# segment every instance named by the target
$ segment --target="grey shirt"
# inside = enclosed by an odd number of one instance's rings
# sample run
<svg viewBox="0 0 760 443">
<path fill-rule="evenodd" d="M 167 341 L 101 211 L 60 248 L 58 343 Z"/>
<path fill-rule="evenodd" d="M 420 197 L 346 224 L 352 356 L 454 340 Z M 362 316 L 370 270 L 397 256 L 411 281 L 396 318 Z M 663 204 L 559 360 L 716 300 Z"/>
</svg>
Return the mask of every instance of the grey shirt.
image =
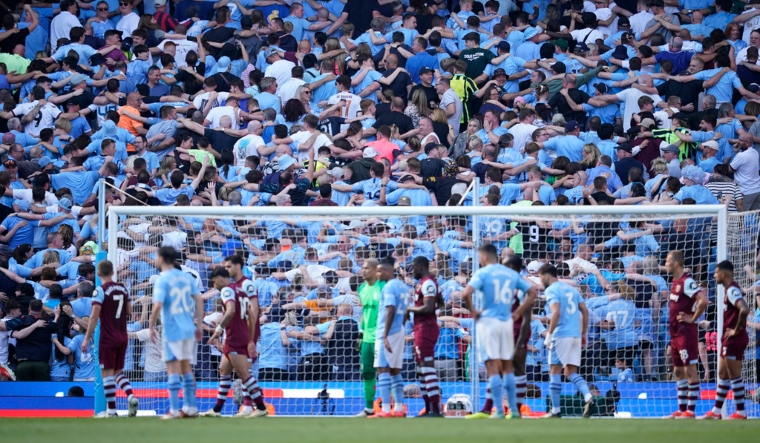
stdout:
<svg viewBox="0 0 760 443">
<path fill-rule="evenodd" d="M 459 134 L 460 122 L 463 111 L 462 101 L 453 89 L 448 89 L 442 96 L 440 106 L 440 108 L 445 111 L 449 104 L 454 103 L 456 111 L 453 115 L 447 118 L 448 122 L 454 129 L 454 133 L 455 137 Z"/>
</svg>

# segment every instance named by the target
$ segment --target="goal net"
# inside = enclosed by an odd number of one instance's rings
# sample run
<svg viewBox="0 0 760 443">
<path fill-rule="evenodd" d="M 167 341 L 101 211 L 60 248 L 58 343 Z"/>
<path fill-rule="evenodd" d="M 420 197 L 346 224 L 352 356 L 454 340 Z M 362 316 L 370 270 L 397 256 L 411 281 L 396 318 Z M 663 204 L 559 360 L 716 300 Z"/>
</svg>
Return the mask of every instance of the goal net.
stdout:
<svg viewBox="0 0 760 443">
<path fill-rule="evenodd" d="M 151 309 L 152 284 L 159 272 L 155 265 L 157 248 L 169 245 L 182 252 L 182 269 L 193 275 L 204 300 L 204 336 L 199 346 L 195 370 L 199 410 L 209 409 L 216 403 L 221 351 L 207 342 L 223 313 L 217 290 L 210 289 L 209 274 L 231 254 L 241 254 L 247 260 L 244 274 L 255 282 L 261 307 L 261 333 L 252 372 L 258 379 L 271 415 L 354 415 L 365 408 L 365 382 L 361 364 L 362 307 L 357 290 L 364 281 L 362 266 L 366 259 L 393 256 L 399 265 L 395 274 L 414 288 L 410 262 L 419 254 L 428 257 L 446 306 L 437 311 L 441 333 L 435 348 L 435 366 L 441 383 L 442 403 L 455 396 L 449 410 L 467 407 L 460 394 L 466 395 L 477 411 L 486 395 L 485 370 L 480 343 L 461 295 L 470 275 L 478 268 L 476 248 L 485 243 L 494 243 L 504 260 L 516 254 L 522 259 L 524 277 L 540 285 L 536 271 L 543 262 L 557 265 L 563 279 L 572 282 L 583 294 L 590 312 L 588 346 L 584 349 L 580 373 L 585 377 L 598 401 L 596 416 L 661 417 L 677 409 L 677 396 L 668 346 L 668 300 L 670 277 L 663 268 L 669 250 L 683 250 L 688 270 L 708 292 L 711 305 L 700 324 L 700 396 L 696 412 L 703 415 L 714 404 L 722 306 L 712 274 L 716 263 L 725 258 L 733 260 L 741 286 L 749 290 L 756 284 L 757 232 L 756 214 L 726 215 L 721 206 L 593 206 L 533 207 L 516 205 L 509 206 L 308 208 L 294 207 L 111 207 L 108 216 L 109 259 L 118 264 L 116 278 L 129 288 L 133 303 L 126 371 L 140 400 L 140 408 L 163 413 L 168 409 L 168 394 L 160 344 L 150 343 L 147 319 Z M 542 335 L 548 326 L 547 310 L 541 291 L 533 309 L 525 366 L 526 384 L 523 412 L 530 415 L 546 412 L 549 393 L 547 357 Z M 416 380 L 411 324 L 407 324 L 403 363 L 405 403 L 409 415 L 417 415 L 424 406 Z M 759 415 L 751 396 L 756 384 L 755 346 L 751 345 L 745 359 L 746 407 L 751 418 Z M 573 416 L 583 403 L 570 384 L 563 385 L 562 413 Z M 231 390 L 222 414 L 231 416 L 245 400 Z M 748 325 L 753 345 L 756 324 L 754 293 L 745 289 L 752 312 Z M 730 414 L 735 405 L 730 395 L 726 407 Z M 126 398 L 119 398 L 119 409 L 126 409 Z"/>
</svg>

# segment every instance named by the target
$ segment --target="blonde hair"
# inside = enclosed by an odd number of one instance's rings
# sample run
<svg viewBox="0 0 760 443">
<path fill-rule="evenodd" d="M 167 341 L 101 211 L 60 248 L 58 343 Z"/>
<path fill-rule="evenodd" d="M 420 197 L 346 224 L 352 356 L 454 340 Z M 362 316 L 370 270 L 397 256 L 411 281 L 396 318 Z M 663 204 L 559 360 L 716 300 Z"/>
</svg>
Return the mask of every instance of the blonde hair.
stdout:
<svg viewBox="0 0 760 443">
<path fill-rule="evenodd" d="M 583 146 L 583 153 L 589 154 L 582 159 L 580 163 L 585 166 L 589 168 L 595 167 L 598 161 L 601 154 L 599 150 L 595 144 L 590 143 Z"/>
<path fill-rule="evenodd" d="M 430 118 L 435 122 L 437 122 L 447 124 L 448 122 L 446 116 L 445 111 L 439 108 L 436 108 L 432 110 L 430 114 Z"/>
<path fill-rule="evenodd" d="M 478 136 L 474 135 L 470 137 L 469 142 L 469 146 L 470 150 L 481 151 L 483 147 L 483 145 L 482 141 Z"/>
<path fill-rule="evenodd" d="M 60 129 L 66 132 L 66 133 L 70 133 L 72 129 L 71 121 L 67 119 L 62 118 L 58 118 L 55 122 L 54 124 L 54 128 L 56 129 Z"/>
<path fill-rule="evenodd" d="M 663 158 L 659 157 L 654 159 L 651 162 L 652 170 L 658 174 L 667 172 L 668 168 L 667 169 L 668 164 L 666 160 Z"/>
</svg>

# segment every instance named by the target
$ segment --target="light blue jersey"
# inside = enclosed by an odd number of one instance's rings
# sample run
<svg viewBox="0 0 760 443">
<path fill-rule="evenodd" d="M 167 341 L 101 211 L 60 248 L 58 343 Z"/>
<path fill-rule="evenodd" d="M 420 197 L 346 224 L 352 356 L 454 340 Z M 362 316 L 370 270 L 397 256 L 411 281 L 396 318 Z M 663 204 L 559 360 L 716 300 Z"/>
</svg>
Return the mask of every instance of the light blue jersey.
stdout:
<svg viewBox="0 0 760 443">
<path fill-rule="evenodd" d="M 523 280 L 517 272 L 500 264 L 491 264 L 477 270 L 468 284 L 476 290 L 476 305 L 482 309 L 481 317 L 494 318 L 501 321 L 506 321 L 511 318 L 512 304 L 514 299 L 515 289 L 525 292 L 532 287 L 527 281 Z"/>
<path fill-rule="evenodd" d="M 377 320 L 377 331 L 384 331 L 387 313 L 386 308 L 394 305 L 395 309 L 392 325 L 389 331 L 389 335 L 395 334 L 403 330 L 403 321 L 407 307 L 411 299 L 412 289 L 402 281 L 394 278 L 388 281 L 383 288 Z M 376 335 L 377 339 L 382 339 L 381 333 Z"/>
<path fill-rule="evenodd" d="M 175 269 L 160 274 L 154 285 L 153 301 L 162 303 L 161 319 L 163 326 L 163 332 L 162 337 L 169 342 L 194 339 L 195 329 L 194 318 L 195 302 L 194 297 L 199 295 L 194 280 L 189 274 Z"/>
<path fill-rule="evenodd" d="M 558 281 L 556 281 L 545 290 L 546 302 L 548 306 L 555 304 L 559 304 L 560 318 L 556 327 L 553 333 L 553 337 L 558 338 L 568 337 L 577 338 L 581 338 L 581 314 L 578 308 L 580 304 L 584 302 L 579 292 L 569 284 Z"/>
</svg>

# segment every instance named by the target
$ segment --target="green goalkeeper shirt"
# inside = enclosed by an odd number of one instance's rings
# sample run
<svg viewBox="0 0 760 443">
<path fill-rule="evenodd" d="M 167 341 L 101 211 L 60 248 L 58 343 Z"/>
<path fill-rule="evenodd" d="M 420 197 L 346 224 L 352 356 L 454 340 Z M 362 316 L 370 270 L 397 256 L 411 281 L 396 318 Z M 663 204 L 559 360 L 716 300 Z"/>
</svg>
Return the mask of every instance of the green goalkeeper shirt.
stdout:
<svg viewBox="0 0 760 443">
<path fill-rule="evenodd" d="M 385 283 L 378 280 L 371 286 L 365 282 L 358 289 L 358 295 L 363 307 L 363 312 L 361 324 L 362 334 L 362 343 L 374 343 L 376 334 L 378 311 L 383 287 Z"/>
</svg>

